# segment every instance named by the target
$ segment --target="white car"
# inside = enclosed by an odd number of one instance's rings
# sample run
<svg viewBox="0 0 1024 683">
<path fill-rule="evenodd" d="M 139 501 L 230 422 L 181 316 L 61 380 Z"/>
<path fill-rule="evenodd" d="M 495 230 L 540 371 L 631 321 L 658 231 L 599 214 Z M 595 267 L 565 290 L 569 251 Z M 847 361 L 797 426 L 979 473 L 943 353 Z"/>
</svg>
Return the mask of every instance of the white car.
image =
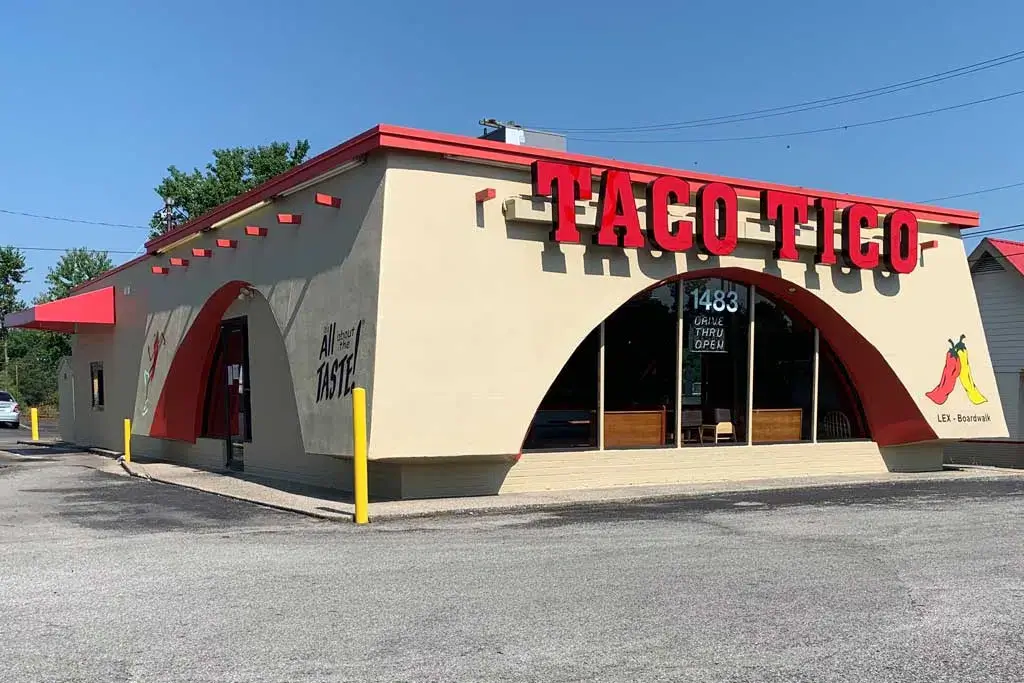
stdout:
<svg viewBox="0 0 1024 683">
<path fill-rule="evenodd" d="M 6 425 L 16 428 L 20 427 L 20 409 L 18 404 L 9 392 L 0 391 L 0 424 Z"/>
</svg>

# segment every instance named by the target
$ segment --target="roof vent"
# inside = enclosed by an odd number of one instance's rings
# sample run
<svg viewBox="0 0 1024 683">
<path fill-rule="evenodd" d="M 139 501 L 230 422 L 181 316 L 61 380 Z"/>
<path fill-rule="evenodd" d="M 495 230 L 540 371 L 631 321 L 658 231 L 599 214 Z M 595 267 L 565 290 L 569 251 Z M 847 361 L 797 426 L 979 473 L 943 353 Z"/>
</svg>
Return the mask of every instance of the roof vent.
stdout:
<svg viewBox="0 0 1024 683">
<path fill-rule="evenodd" d="M 485 129 L 480 138 L 514 145 L 521 145 L 554 150 L 563 152 L 567 151 L 566 138 L 562 135 L 546 132 L 529 130 L 512 121 L 500 122 L 495 119 L 491 118 L 478 121 Z"/>
<path fill-rule="evenodd" d="M 1000 272 L 1004 270 L 1003 266 L 999 262 L 990 252 L 984 252 L 971 267 L 971 272 L 975 274 L 984 273 Z"/>
</svg>

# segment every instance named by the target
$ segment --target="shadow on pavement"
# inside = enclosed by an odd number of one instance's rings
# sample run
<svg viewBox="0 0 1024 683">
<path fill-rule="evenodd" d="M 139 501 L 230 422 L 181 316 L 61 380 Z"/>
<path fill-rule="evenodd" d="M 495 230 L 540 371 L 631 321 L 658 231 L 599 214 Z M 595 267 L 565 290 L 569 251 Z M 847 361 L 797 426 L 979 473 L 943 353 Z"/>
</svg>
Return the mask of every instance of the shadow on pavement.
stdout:
<svg viewBox="0 0 1024 683">
<path fill-rule="evenodd" d="M 90 471 L 77 480 L 77 486 L 22 488 L 20 492 L 56 496 L 59 500 L 52 510 L 60 517 L 77 525 L 94 530 L 140 534 L 156 532 L 222 528 L 226 531 L 242 526 L 262 526 L 304 523 L 306 518 L 182 487 L 145 482 L 132 478 L 117 478 L 100 472 Z"/>
</svg>

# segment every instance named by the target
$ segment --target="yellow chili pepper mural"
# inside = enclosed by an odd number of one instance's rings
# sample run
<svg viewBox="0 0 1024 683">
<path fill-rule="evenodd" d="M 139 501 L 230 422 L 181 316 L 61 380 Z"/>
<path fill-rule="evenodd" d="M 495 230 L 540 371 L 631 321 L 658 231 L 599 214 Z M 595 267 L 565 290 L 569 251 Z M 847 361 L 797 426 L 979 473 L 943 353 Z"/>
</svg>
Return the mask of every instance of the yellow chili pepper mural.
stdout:
<svg viewBox="0 0 1024 683">
<path fill-rule="evenodd" d="M 988 400 L 980 393 L 975 384 L 972 376 L 966 347 L 963 342 L 965 336 L 961 335 L 960 340 L 957 345 L 957 355 L 961 363 L 961 367 L 959 378 L 962 385 L 966 391 L 970 401 L 975 405 L 983 404 Z"/>
<path fill-rule="evenodd" d="M 939 384 L 932 390 L 926 393 L 927 397 L 938 405 L 944 404 L 954 387 L 958 378 L 972 404 L 977 405 L 987 402 L 987 398 L 977 389 L 971 371 L 967 349 L 964 343 L 965 335 L 961 335 L 959 341 L 955 343 L 950 339 L 950 347 L 945 357 L 945 364 Z"/>
</svg>

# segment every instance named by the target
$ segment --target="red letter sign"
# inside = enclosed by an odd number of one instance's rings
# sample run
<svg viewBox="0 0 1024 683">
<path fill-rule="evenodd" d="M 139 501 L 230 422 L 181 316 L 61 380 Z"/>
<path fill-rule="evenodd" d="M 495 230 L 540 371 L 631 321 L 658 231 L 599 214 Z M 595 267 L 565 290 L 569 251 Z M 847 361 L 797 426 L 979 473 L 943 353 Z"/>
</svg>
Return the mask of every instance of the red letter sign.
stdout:
<svg viewBox="0 0 1024 683">
<path fill-rule="evenodd" d="M 773 252 L 774 259 L 795 260 L 800 260 L 796 245 L 796 225 L 807 223 L 807 198 L 800 195 L 772 190 L 762 190 L 761 195 L 761 212 L 762 220 L 775 221 L 775 240 L 776 246 Z"/>
<path fill-rule="evenodd" d="M 680 252 L 691 248 L 693 243 L 693 227 L 690 221 L 682 220 L 673 221 L 670 227 L 668 217 L 668 204 L 685 204 L 689 202 L 690 190 L 689 185 L 685 180 L 670 176 L 662 176 L 647 184 L 646 196 L 647 230 L 652 243 L 662 251 Z"/>
<path fill-rule="evenodd" d="M 715 182 L 703 185 L 698 191 L 696 200 L 697 222 L 697 242 L 705 252 L 714 255 L 728 255 L 735 250 L 738 240 L 737 196 L 734 189 L 729 185 Z M 716 209 L 720 211 L 720 215 L 716 217 Z"/>
<path fill-rule="evenodd" d="M 553 205 L 553 229 L 550 236 L 553 241 L 577 243 L 581 240 L 576 221 L 576 199 L 590 200 L 592 196 L 591 168 L 544 161 L 534 161 L 531 167 L 532 175 L 532 191 L 535 196 L 551 197 Z"/>
<path fill-rule="evenodd" d="M 599 245 L 641 248 L 645 246 L 645 240 L 641 228 L 632 189 L 632 182 L 628 171 L 606 170 L 602 173 L 598 205 L 598 230 L 594 238 L 594 243 Z"/>
<path fill-rule="evenodd" d="M 815 200 L 815 213 L 817 226 L 816 235 L 816 253 L 814 259 L 815 264 L 834 265 L 837 261 L 835 250 L 834 229 L 834 214 L 836 207 L 835 199 L 820 198 Z"/>
<path fill-rule="evenodd" d="M 846 207 L 842 214 L 842 244 L 841 255 L 844 266 L 865 269 L 871 269 L 877 267 L 879 263 L 879 245 L 876 241 L 862 242 L 862 230 L 877 227 L 877 211 L 874 207 L 859 203 Z"/>
<path fill-rule="evenodd" d="M 883 221 L 884 245 L 882 261 L 887 270 L 894 273 L 907 274 L 915 269 L 918 259 L 918 238 L 919 234 L 918 221 L 913 213 L 904 209 L 899 209 L 888 214 Z"/>
</svg>

